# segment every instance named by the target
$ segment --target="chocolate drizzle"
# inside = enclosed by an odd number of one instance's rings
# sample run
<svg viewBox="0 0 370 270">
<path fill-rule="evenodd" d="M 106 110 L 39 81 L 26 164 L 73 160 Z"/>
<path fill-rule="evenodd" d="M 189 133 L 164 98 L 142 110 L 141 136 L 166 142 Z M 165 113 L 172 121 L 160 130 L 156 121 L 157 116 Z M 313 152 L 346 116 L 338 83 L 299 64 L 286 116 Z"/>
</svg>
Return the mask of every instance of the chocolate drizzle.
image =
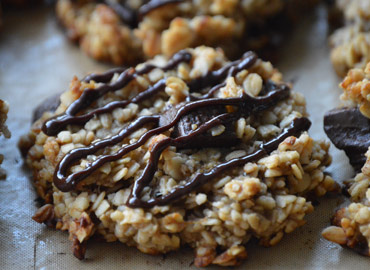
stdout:
<svg viewBox="0 0 370 270">
<path fill-rule="evenodd" d="M 241 97 L 237 98 L 212 98 L 190 102 L 181 107 L 173 117 L 169 119 L 161 115 L 145 116 L 140 117 L 116 135 L 110 138 L 99 141 L 87 147 L 75 149 L 68 153 L 60 162 L 57 166 L 54 176 L 54 183 L 59 190 L 64 191 L 70 191 L 81 181 L 107 162 L 116 161 L 131 151 L 141 146 L 150 138 L 172 128 L 180 119 L 180 118 L 188 113 L 197 109 L 216 105 L 229 106 L 236 106 L 240 109 L 233 116 L 237 118 L 242 115 L 245 116 L 265 110 L 274 105 L 279 101 L 289 96 L 289 88 L 285 86 L 280 89 L 274 91 L 263 97 L 254 98 L 245 94 Z M 150 123 L 155 125 L 155 127 L 142 135 L 135 143 L 122 147 L 117 153 L 110 155 L 102 155 L 84 169 L 78 172 L 66 176 L 68 168 L 77 160 L 92 154 L 103 148 L 114 145 L 121 141 L 125 138 L 145 125 Z"/>
<path fill-rule="evenodd" d="M 284 131 L 277 137 L 266 143 L 260 145 L 259 149 L 251 154 L 236 158 L 218 165 L 211 170 L 205 173 L 198 173 L 195 177 L 188 181 L 185 185 L 174 188 L 168 194 L 164 195 L 144 201 L 139 197 L 144 187 L 148 185 L 154 175 L 158 161 L 160 155 L 165 148 L 171 145 L 180 145 L 189 138 L 181 137 L 174 139 L 168 138 L 158 143 L 150 152 L 150 159 L 140 178 L 136 180 L 128 200 L 127 205 L 131 207 L 149 208 L 157 205 L 160 206 L 166 205 L 175 201 L 187 194 L 195 190 L 209 181 L 225 172 L 225 171 L 234 167 L 241 166 L 249 162 L 258 160 L 269 154 L 278 147 L 278 145 L 290 136 L 298 136 L 300 133 L 309 129 L 311 122 L 306 118 L 295 118 L 289 127 L 284 129 Z M 217 124 L 221 117 L 224 117 L 228 115 L 222 115 L 219 117 L 211 120 L 201 127 L 205 130 L 212 127 Z"/>
<path fill-rule="evenodd" d="M 138 13 L 140 18 L 146 15 L 152 11 L 163 6 L 168 4 L 179 3 L 186 1 L 184 0 L 151 0 L 146 4 L 142 5 L 139 9 Z"/>
<path fill-rule="evenodd" d="M 196 79 L 188 83 L 190 91 L 197 91 L 216 84 L 227 77 L 233 76 L 242 70 L 247 69 L 253 65 L 257 59 L 256 54 L 248 50 L 241 59 L 234 61 L 229 63 L 223 67 L 217 70 L 208 72 L 207 74 Z M 215 88 L 219 87 L 221 86 L 216 85 Z M 217 89 L 213 90 L 216 91 Z"/>
<path fill-rule="evenodd" d="M 122 21 L 132 28 L 133 28 L 137 27 L 138 23 L 138 15 L 136 11 L 129 7 L 123 2 L 121 1 L 117 2 L 109 0 L 104 0 L 104 3 L 111 7 L 121 19 Z"/>
<path fill-rule="evenodd" d="M 148 64 L 136 72 L 133 68 L 122 71 L 117 81 L 112 84 L 105 84 L 96 89 L 86 89 L 80 97 L 70 105 L 64 114 L 55 117 L 45 122 L 42 128 L 43 132 L 50 136 L 55 136 L 68 125 L 74 124 L 79 125 L 83 125 L 93 117 L 100 114 L 109 112 L 117 108 L 123 108 L 131 103 L 144 101 L 144 97 L 136 100 L 118 102 L 114 105 L 107 105 L 102 108 L 93 110 L 87 114 L 78 116 L 76 114 L 90 105 L 99 98 L 111 91 L 116 91 L 124 87 L 139 75 L 144 75 L 157 68 L 167 71 L 172 69 L 182 62 L 191 62 L 192 55 L 184 50 L 175 54 L 163 68 L 152 64 Z M 188 83 L 191 91 L 199 90 L 216 83 L 225 78 L 228 74 L 231 75 L 241 70 L 246 69 L 253 65 L 258 57 L 252 52 L 246 52 L 242 59 L 232 62 L 216 71 L 210 72 L 206 75 L 198 78 Z M 107 83 L 117 71 L 121 71 L 121 69 L 115 69 L 100 75 L 91 74 L 84 79 L 85 83 L 91 80 L 98 82 Z M 148 98 L 152 95 L 148 94 L 145 92 L 156 93 L 156 89 L 149 88 L 138 95 Z M 208 97 L 221 87 L 218 85 L 203 97 Z"/>
<path fill-rule="evenodd" d="M 136 180 L 127 204 L 131 207 L 151 207 L 155 205 L 163 205 L 174 201 L 201 186 L 212 178 L 219 175 L 228 169 L 258 159 L 269 154 L 288 136 L 297 135 L 310 127 L 309 119 L 304 118 L 295 119 L 289 128 L 284 129 L 283 133 L 276 138 L 261 145 L 259 149 L 252 154 L 220 164 L 208 172 L 199 174 L 182 186 L 176 188 L 166 195 L 160 196 L 145 202 L 140 199 L 140 195 L 144 187 L 151 183 L 157 167 L 159 158 L 163 150 L 170 146 L 181 148 L 192 147 L 191 141 L 195 140 L 207 133 L 211 128 L 221 124 L 226 126 L 231 124 L 241 117 L 247 117 L 258 113 L 272 107 L 290 96 L 289 86 L 267 82 L 264 87 L 265 96 L 253 97 L 244 93 L 241 97 L 225 98 L 213 98 L 214 93 L 222 87 L 226 85 L 225 80 L 228 76 L 235 76 L 239 71 L 252 67 L 258 58 L 254 53 L 248 52 L 239 60 L 232 62 L 217 70 L 208 73 L 187 83 L 191 92 L 197 91 L 201 96 L 189 95 L 184 103 L 161 114 L 139 117 L 112 137 L 95 142 L 89 146 L 75 149 L 66 154 L 56 167 L 54 175 L 54 185 L 63 192 L 74 190 L 79 183 L 106 163 L 118 160 L 127 154 L 143 145 L 151 138 L 175 127 L 186 117 L 208 108 L 213 108 L 213 114 L 205 120 L 194 130 L 178 133 L 172 131 L 171 136 L 159 141 L 149 150 L 150 158 L 141 176 Z M 100 75 L 92 74 L 83 80 L 87 82 L 91 80 L 105 84 L 96 89 L 86 89 L 78 100 L 72 103 L 65 113 L 49 120 L 43 125 L 43 131 L 48 135 L 55 135 L 69 124 L 83 124 L 96 115 L 109 112 L 117 108 L 122 108 L 131 103 L 138 103 L 151 97 L 165 88 L 166 84 L 166 78 L 161 79 L 152 86 L 128 100 L 115 101 L 82 115 L 76 115 L 105 94 L 122 88 L 138 76 L 145 74 L 158 67 L 148 63 L 141 70 L 129 69 L 117 69 Z M 107 155 L 101 155 L 82 170 L 68 175 L 69 168 L 79 160 L 93 154 L 102 149 L 116 145 L 144 126 L 149 129 L 136 142 L 121 147 L 117 152 Z M 173 69 L 181 62 L 190 62 L 192 57 L 190 53 L 182 51 L 177 54 L 161 69 L 165 71 Z M 116 72 L 120 72 L 118 80 L 113 83 L 109 83 Z M 232 106 L 232 110 L 225 110 L 226 106 Z M 208 92 L 202 93 L 201 91 L 208 88 Z"/>
<path fill-rule="evenodd" d="M 140 102 L 153 94 L 163 88 L 162 85 L 156 85 L 139 94 L 139 95 L 130 100 L 110 103 L 102 108 L 96 109 L 85 115 L 76 116 L 77 113 L 91 105 L 95 101 L 109 92 L 116 91 L 124 87 L 138 76 L 146 74 L 156 68 L 162 69 L 164 72 L 172 69 L 182 62 L 190 62 L 192 55 L 186 51 L 180 51 L 173 56 L 165 66 L 161 67 L 152 64 L 148 64 L 138 71 L 132 68 L 130 68 L 121 72 L 117 81 L 111 84 L 105 84 L 95 89 L 85 89 L 81 96 L 69 106 L 65 113 L 48 120 L 44 124 L 42 128 L 44 133 L 50 136 L 55 136 L 68 125 L 73 124 L 84 124 L 96 115 L 109 112 L 119 107 L 123 108 L 131 103 Z M 100 75 L 91 74 L 84 79 L 85 82 L 92 80 L 97 82 L 106 83 L 110 81 L 115 73 L 121 71 L 121 69 L 115 69 Z"/>
<path fill-rule="evenodd" d="M 125 71 L 127 69 L 120 67 L 118 68 L 110 69 L 110 70 L 104 73 L 99 74 L 95 74 L 93 73 L 89 75 L 82 79 L 83 82 L 89 82 L 92 80 L 99 83 L 108 83 L 113 77 L 115 73 L 119 74 Z"/>
<path fill-rule="evenodd" d="M 137 10 L 131 8 L 122 0 L 117 2 L 113 0 L 104 0 L 103 2 L 107 5 L 111 7 L 125 24 L 132 28 L 136 28 L 143 17 L 152 11 L 166 5 L 184 2 L 186 0 L 158 0 L 144 1 L 148 3 L 144 4 Z"/>
</svg>

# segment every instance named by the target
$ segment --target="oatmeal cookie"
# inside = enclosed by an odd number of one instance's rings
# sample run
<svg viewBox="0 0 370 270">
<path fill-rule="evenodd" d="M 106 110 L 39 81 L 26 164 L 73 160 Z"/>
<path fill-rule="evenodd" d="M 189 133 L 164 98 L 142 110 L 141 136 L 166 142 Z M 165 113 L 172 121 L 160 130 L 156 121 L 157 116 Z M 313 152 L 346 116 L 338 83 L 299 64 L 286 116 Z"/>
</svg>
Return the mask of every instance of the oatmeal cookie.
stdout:
<svg viewBox="0 0 370 270">
<path fill-rule="evenodd" d="M 337 211 L 332 219 L 332 226 L 325 229 L 322 233 L 323 237 L 330 241 L 352 249 L 363 255 L 370 256 L 369 248 L 370 244 L 370 125 L 370 104 L 368 99 L 370 84 L 369 80 L 370 68 L 370 62 L 364 69 L 356 68 L 350 70 L 340 85 L 343 91 L 341 98 L 345 107 L 334 109 L 326 114 L 324 120 L 324 128 L 326 133 L 336 147 L 345 151 L 352 165 L 358 173 L 355 178 L 347 183 L 346 191 L 349 195 L 351 201 L 350 205 L 342 208 Z"/>
<path fill-rule="evenodd" d="M 355 68 L 365 68 L 366 64 L 370 61 L 370 33 L 367 28 L 360 24 L 355 24 L 346 26 L 335 31 L 330 38 L 331 53 L 330 57 L 334 68 L 336 72 L 340 77 L 344 77 L 350 69 Z"/>
<path fill-rule="evenodd" d="M 343 14 L 346 21 L 351 22 L 368 22 L 370 19 L 370 2 L 367 0 L 337 0 L 336 3 L 337 8 L 342 11 Z"/>
<path fill-rule="evenodd" d="M 367 159 L 366 162 L 362 168 L 361 173 L 358 173 L 354 179 L 349 184 L 348 192 L 352 202 L 349 206 L 339 209 L 335 214 L 332 220 L 332 226 L 325 229 L 322 233 L 323 237 L 330 241 L 351 249 L 363 255 L 370 256 L 370 147 L 366 154 Z"/>
<path fill-rule="evenodd" d="M 368 118 L 370 118 L 370 61 L 364 69 L 354 69 L 350 70 L 340 85 L 343 90 L 343 94 L 341 96 L 341 100 L 345 102 L 350 102 L 357 106 L 362 114 Z"/>
<path fill-rule="evenodd" d="M 351 68 L 364 68 L 366 64 L 370 61 L 370 13 L 370 2 L 366 0 L 336 0 L 336 7 L 343 16 L 343 27 L 335 31 L 331 36 L 329 40 L 329 43 L 332 49 L 331 54 L 331 58 L 335 71 L 339 76 L 344 77 Z"/>
<path fill-rule="evenodd" d="M 286 17 L 297 17 L 297 11 L 298 7 L 304 8 L 314 4 L 317 0 L 253 0 L 249 1 L 231 0 L 226 1 L 214 0 L 191 1 L 183 0 L 120 1 L 116 0 L 95 1 L 91 0 L 58 0 L 56 6 L 56 12 L 60 21 L 65 28 L 69 38 L 79 43 L 83 51 L 95 59 L 111 62 L 117 65 L 137 63 L 144 59 L 150 58 L 158 54 L 162 54 L 169 57 L 181 49 L 203 45 L 223 48 L 229 57 L 239 56 L 246 48 L 257 49 L 272 46 L 283 39 L 275 33 L 280 32 L 281 22 L 286 20 Z"/>
<path fill-rule="evenodd" d="M 282 81 L 282 75 L 268 62 L 264 62 L 252 52 L 245 53 L 241 59 L 229 62 L 223 52 L 209 47 L 198 47 L 179 51 L 170 58 L 159 56 L 134 68 L 118 68 L 102 74 L 92 74 L 81 80 L 75 77 L 67 91 L 60 96 L 60 104 L 54 113 L 49 109 L 34 123 L 29 134 L 21 140 L 20 145 L 26 155 L 26 163 L 33 172 L 33 183 L 44 204 L 33 217 L 35 221 L 69 232 L 75 257 L 84 259 L 87 241 L 94 235 L 99 235 L 109 242 L 119 241 L 149 254 L 167 253 L 186 245 L 194 249 L 196 266 L 201 267 L 213 264 L 224 266 L 237 265 L 247 258 L 246 243 L 253 238 L 266 247 L 277 244 L 283 237 L 305 223 L 304 216 L 314 210 L 309 199 L 337 189 L 337 184 L 323 171 L 331 162 L 326 142 L 313 140 L 307 132 L 311 123 L 306 117 L 305 98 Z"/>
</svg>

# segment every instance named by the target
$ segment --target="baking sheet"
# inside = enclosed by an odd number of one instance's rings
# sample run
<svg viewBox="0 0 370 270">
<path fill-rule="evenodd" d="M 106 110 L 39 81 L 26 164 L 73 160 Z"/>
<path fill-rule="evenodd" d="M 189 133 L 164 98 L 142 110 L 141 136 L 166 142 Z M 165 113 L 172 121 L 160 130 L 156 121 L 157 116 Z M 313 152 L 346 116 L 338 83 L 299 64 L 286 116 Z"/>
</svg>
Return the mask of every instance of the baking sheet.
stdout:
<svg viewBox="0 0 370 270">
<path fill-rule="evenodd" d="M 49 229 L 30 219 L 37 207 L 36 197 L 29 180 L 29 176 L 16 146 L 21 135 L 26 133 L 30 126 L 31 114 L 34 107 L 46 97 L 66 89 L 73 76 L 81 77 L 90 72 L 105 71 L 110 66 L 93 61 L 79 51 L 77 47 L 67 41 L 57 24 L 51 8 L 42 8 L 10 13 L 5 16 L 4 27 L 0 35 L 0 98 L 7 100 L 10 105 L 8 125 L 12 133 L 11 140 L 0 139 L 0 152 L 6 155 L 3 165 L 8 175 L 6 180 L 0 181 L 0 269 L 150 269 L 196 269 L 192 264 L 193 255 L 191 250 L 185 249 L 180 252 L 159 256 L 144 255 L 137 250 L 118 243 L 89 242 L 86 255 L 87 259 L 79 262 L 73 255 L 67 233 Z M 326 43 L 328 27 L 324 8 L 320 8 L 312 15 L 304 19 L 301 25 L 297 27 L 290 39 L 286 41 L 277 66 L 283 72 L 285 79 L 295 81 L 295 90 L 305 93 L 313 125 L 310 131 L 312 136 L 317 139 L 326 139 L 322 126 L 323 116 L 326 111 L 338 105 L 340 91 L 337 86 L 339 81 L 332 70 L 329 60 L 329 53 Z M 330 217 L 337 206 L 344 202 L 344 198 L 332 196 L 320 200 L 320 204 L 315 207 L 315 212 L 307 216 L 307 224 L 288 235 L 276 247 L 264 248 L 252 243 L 247 246 L 249 259 L 237 269 L 368 269 L 370 260 L 324 240 L 320 235 L 321 230 L 328 225 Z M 344 154 L 332 147 L 333 163 L 328 170 L 338 182 L 347 179 L 354 174 Z M 216 266 L 207 269 L 222 269 Z"/>
</svg>

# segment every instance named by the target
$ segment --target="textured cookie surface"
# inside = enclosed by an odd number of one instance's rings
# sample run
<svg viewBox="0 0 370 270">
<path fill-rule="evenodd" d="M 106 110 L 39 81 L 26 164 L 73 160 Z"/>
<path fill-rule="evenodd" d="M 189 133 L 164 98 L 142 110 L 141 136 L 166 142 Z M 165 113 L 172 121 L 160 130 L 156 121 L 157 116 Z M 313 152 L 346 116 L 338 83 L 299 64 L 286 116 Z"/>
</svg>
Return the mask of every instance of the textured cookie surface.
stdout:
<svg viewBox="0 0 370 270">
<path fill-rule="evenodd" d="M 238 264 L 248 256 L 244 245 L 252 238 L 257 238 L 262 246 L 276 245 L 284 236 L 305 223 L 304 216 L 314 209 L 306 197 L 320 196 L 336 188 L 336 183 L 323 171 L 331 161 L 326 143 L 313 140 L 307 133 L 310 123 L 306 116 L 305 101 L 302 95 L 291 90 L 289 86 L 283 83 L 281 74 L 269 63 L 261 60 L 252 52 L 247 53 L 240 59 L 230 63 L 220 51 L 205 46 L 178 52 L 170 59 L 160 56 L 133 69 L 118 69 L 99 75 L 89 75 L 84 80 L 73 79 L 68 90 L 60 96 L 60 104 L 54 113 L 49 111 L 33 124 L 31 131 L 21 142 L 28 166 L 33 170 L 33 181 L 39 195 L 46 202 L 34 216 L 35 220 L 69 232 L 76 257 L 84 258 L 86 241 L 94 235 L 99 235 L 107 241 L 120 241 L 149 254 L 165 253 L 187 245 L 194 248 L 196 266 L 214 264 L 226 266 Z"/>
<path fill-rule="evenodd" d="M 324 128 L 326 133 L 336 147 L 345 151 L 352 165 L 358 173 L 355 178 L 347 182 L 346 192 L 350 195 L 351 204 L 338 210 L 335 214 L 331 221 L 332 225 L 324 230 L 322 234 L 326 239 L 333 242 L 352 249 L 363 255 L 370 256 L 369 250 L 370 244 L 370 155 L 370 101 L 369 103 L 370 86 L 369 82 L 370 64 L 367 64 L 365 68 L 355 68 L 350 70 L 340 85 L 343 91 L 341 98 L 343 102 L 347 107 L 338 108 L 330 111 L 325 115 L 324 122 Z"/>
<path fill-rule="evenodd" d="M 336 0 L 336 4 L 339 9 L 343 11 L 345 19 L 348 21 L 355 21 L 359 22 L 364 21 L 368 21 L 370 18 L 370 2 L 366 0 Z"/>
<path fill-rule="evenodd" d="M 279 24 L 288 18 L 299 17 L 298 10 L 303 10 L 318 1 L 312 0 L 259 0 L 245 1 L 233 0 L 225 1 L 213 0 L 191 1 L 178 0 L 126 1 L 108 0 L 104 1 L 80 0 L 58 0 L 56 7 L 57 16 L 66 29 L 69 38 L 78 42 L 83 50 L 92 57 L 99 60 L 111 62 L 118 65 L 137 63 L 142 59 L 150 58 L 158 54 L 163 54 L 169 57 L 181 49 L 203 45 L 223 48 L 228 56 L 235 57 L 243 53 L 246 48 L 255 50 L 265 47 L 274 46 L 277 41 L 282 39 L 280 33 L 288 30 L 278 31 Z M 270 23 L 268 22 L 278 15 L 282 17 Z"/>
<path fill-rule="evenodd" d="M 370 6 L 370 2 L 366 0 L 336 0 L 336 6 L 344 16 L 344 26 L 333 33 L 329 40 L 330 46 L 332 47 L 331 56 L 331 61 L 336 72 L 340 77 L 344 77 L 351 68 L 365 68 L 366 64 L 370 61 L 370 36 L 369 32 Z"/>
<path fill-rule="evenodd" d="M 349 248 L 365 256 L 370 256 L 370 158 L 370 150 L 366 154 L 367 159 L 366 162 L 362 168 L 360 173 L 357 174 L 355 178 L 348 183 L 349 186 L 348 191 L 352 202 L 349 206 L 339 209 L 335 214 L 332 220 L 332 225 L 324 230 L 322 234 L 326 239 L 333 242 Z"/>
</svg>

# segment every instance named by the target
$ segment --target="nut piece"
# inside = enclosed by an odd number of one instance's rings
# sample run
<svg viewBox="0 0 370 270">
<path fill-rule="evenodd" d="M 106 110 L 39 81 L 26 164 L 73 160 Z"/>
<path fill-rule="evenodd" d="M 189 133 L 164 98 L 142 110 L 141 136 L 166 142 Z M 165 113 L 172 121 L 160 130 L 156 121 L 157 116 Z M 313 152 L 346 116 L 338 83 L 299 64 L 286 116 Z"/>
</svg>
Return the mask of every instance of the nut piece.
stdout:
<svg viewBox="0 0 370 270">
<path fill-rule="evenodd" d="M 86 242 L 82 242 L 81 244 L 77 238 L 74 238 L 73 241 L 72 247 L 74 256 L 80 260 L 83 260 L 85 258 L 86 248 Z"/>
<path fill-rule="evenodd" d="M 55 218 L 54 210 L 54 206 L 50 204 L 47 204 L 38 209 L 34 216 L 32 216 L 32 219 L 39 223 L 44 223 L 49 227 L 55 227 L 55 221 L 54 216 Z"/>
<path fill-rule="evenodd" d="M 331 227 L 325 228 L 322 232 L 322 236 L 326 239 L 332 242 L 334 242 L 342 245 L 347 243 L 347 239 L 346 235 L 344 231 L 341 227 L 333 226 L 329 226 Z"/>
<path fill-rule="evenodd" d="M 237 201 L 241 201 L 252 198 L 255 195 L 261 190 L 260 181 L 258 178 L 245 178 L 240 181 L 241 180 L 233 180 L 226 184 L 224 188 L 224 192 L 231 198 Z"/>
<path fill-rule="evenodd" d="M 233 246 L 215 258 L 212 263 L 215 264 L 223 266 L 235 266 L 240 265 L 241 262 L 247 258 L 247 252 L 244 247 L 240 246 Z"/>
<path fill-rule="evenodd" d="M 215 248 L 199 247 L 196 251 L 196 257 L 194 261 L 194 265 L 197 267 L 203 267 L 207 266 L 212 263 L 215 257 L 216 257 L 216 253 L 214 249 Z"/>
</svg>

